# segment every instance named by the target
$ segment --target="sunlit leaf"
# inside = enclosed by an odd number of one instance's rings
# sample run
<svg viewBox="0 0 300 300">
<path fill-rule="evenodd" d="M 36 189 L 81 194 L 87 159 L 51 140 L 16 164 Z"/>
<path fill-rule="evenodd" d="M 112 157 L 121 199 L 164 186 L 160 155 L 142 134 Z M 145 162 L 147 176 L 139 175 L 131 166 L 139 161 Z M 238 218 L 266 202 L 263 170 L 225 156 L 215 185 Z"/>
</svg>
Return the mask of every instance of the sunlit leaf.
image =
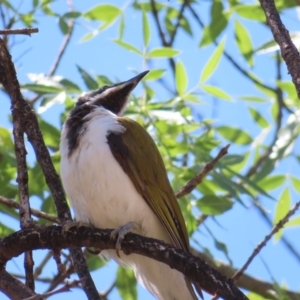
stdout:
<svg viewBox="0 0 300 300">
<path fill-rule="evenodd" d="M 146 76 L 145 78 L 148 80 L 155 80 L 159 79 L 163 76 L 166 71 L 167 70 L 161 69 L 152 69 Z"/>
<path fill-rule="evenodd" d="M 136 48 L 132 45 L 127 43 L 120 40 L 114 40 L 115 44 L 116 43 L 127 50 L 134 52 L 140 55 L 142 55 L 142 52 Z"/>
<path fill-rule="evenodd" d="M 263 178 L 262 180 L 258 181 L 257 180 L 257 185 L 258 185 L 263 189 L 266 191 L 270 191 L 282 186 L 286 179 L 287 178 L 283 175 L 270 175 L 268 176 Z"/>
<path fill-rule="evenodd" d="M 149 58 L 170 58 L 174 57 L 180 53 L 180 51 L 173 48 L 168 48 L 164 47 L 166 48 L 157 48 L 152 50 L 148 53 L 147 53 L 146 57 Z"/>
<path fill-rule="evenodd" d="M 228 22 L 228 15 L 226 15 L 223 11 L 223 3 L 219 0 L 212 2 L 211 13 L 211 20 L 209 25 L 204 28 L 202 37 L 200 43 L 200 47 L 202 47 L 208 45 L 217 39 L 217 38 L 223 31 L 227 26 Z"/>
<path fill-rule="evenodd" d="M 238 97 L 242 100 L 250 101 L 253 102 L 264 103 L 268 101 L 267 99 L 266 101 L 266 99 L 255 96 L 240 96 L 242 97 Z"/>
<path fill-rule="evenodd" d="M 267 121 L 258 111 L 251 107 L 249 107 L 249 110 L 251 115 L 253 119 L 261 128 L 265 128 L 269 126 L 268 122 Z"/>
<path fill-rule="evenodd" d="M 146 12 L 143 12 L 142 16 L 143 16 L 142 22 L 143 24 L 143 36 L 144 46 L 147 47 L 149 43 L 150 39 L 150 34 L 151 30 L 148 19 Z"/>
<path fill-rule="evenodd" d="M 215 129 L 220 133 L 220 135 L 226 139 L 236 144 L 241 145 L 246 145 L 250 144 L 253 140 L 250 135 L 246 132 L 240 129 L 228 126 L 221 126 Z"/>
<path fill-rule="evenodd" d="M 225 42 L 225 40 L 223 40 L 217 47 L 205 65 L 202 71 L 200 78 L 200 82 L 201 84 L 205 82 L 213 73 L 217 67 L 219 63 L 223 53 Z"/>
<path fill-rule="evenodd" d="M 40 94 L 53 94 L 60 93 L 62 90 L 63 89 L 55 86 L 51 86 L 39 84 L 26 84 L 21 86 L 23 88 L 21 89 L 26 89 L 37 93 Z"/>
<path fill-rule="evenodd" d="M 100 4 L 85 12 L 83 15 L 83 17 L 89 20 L 97 20 L 103 22 L 103 25 L 98 29 L 101 30 L 105 29 L 114 23 L 119 15 L 122 13 L 121 9 L 116 6 L 109 4 Z"/>
<path fill-rule="evenodd" d="M 226 100 L 232 101 L 232 98 L 225 92 L 221 89 L 215 86 L 209 85 L 200 85 L 200 86 L 203 90 L 209 94 L 213 95 L 215 97 Z"/>
<path fill-rule="evenodd" d="M 122 299 L 131 300 L 137 300 L 137 296 L 136 281 L 133 270 L 126 268 L 119 267 L 117 271 L 117 276 L 116 283 L 115 283 L 119 293 L 122 298 Z"/>
<path fill-rule="evenodd" d="M 253 48 L 251 38 L 249 33 L 247 29 L 243 25 L 243 24 L 236 20 L 235 23 L 235 35 L 237 44 L 240 51 L 248 63 L 251 68 L 253 65 Z"/>
<path fill-rule="evenodd" d="M 243 4 L 241 5 L 236 7 L 235 9 L 238 14 L 242 17 L 252 20 L 264 22 L 266 21 L 266 17 L 264 13 L 259 4 L 252 4 L 246 5 L 248 4 Z"/>
<path fill-rule="evenodd" d="M 291 177 L 291 181 L 295 190 L 299 193 L 300 193 L 300 179 L 299 179 L 295 177 Z"/>
<path fill-rule="evenodd" d="M 179 60 L 176 65 L 175 74 L 175 84 L 179 95 L 183 95 L 187 88 L 188 83 L 188 79 L 186 71 L 183 63 Z"/>
</svg>

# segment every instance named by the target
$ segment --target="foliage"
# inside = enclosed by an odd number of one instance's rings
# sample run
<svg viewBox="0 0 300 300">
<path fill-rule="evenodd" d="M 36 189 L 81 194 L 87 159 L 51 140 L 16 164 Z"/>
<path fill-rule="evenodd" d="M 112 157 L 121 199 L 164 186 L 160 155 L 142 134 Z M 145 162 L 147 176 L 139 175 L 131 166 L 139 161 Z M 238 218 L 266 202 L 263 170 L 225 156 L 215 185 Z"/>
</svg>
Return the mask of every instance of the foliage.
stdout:
<svg viewBox="0 0 300 300">
<path fill-rule="evenodd" d="M 83 5 L 84 13 L 69 6 L 69 11 L 63 6 L 49 0 L 35 0 L 18 9 L 18 4 L 3 0 L 0 5 L 3 22 L 7 28 L 43 26 L 44 19 L 56 20 L 62 35 L 66 38 L 84 26 L 84 32 L 80 39 L 81 43 L 93 45 L 94 41 L 110 36 L 104 41 L 112 47 L 119 47 L 123 63 L 118 69 L 125 69 L 132 66 L 127 61 L 133 57 L 140 65 L 132 74 L 145 68 L 151 70 L 143 82 L 143 92 L 132 93 L 126 114 L 140 123 L 151 133 L 164 159 L 174 190 L 178 191 L 187 181 L 195 176 L 218 152 L 221 147 L 231 142 L 230 154 L 219 161 L 212 172 L 188 195 L 179 200 L 194 246 L 210 257 L 225 258 L 229 265 L 234 261 L 235 267 L 241 267 L 247 256 L 235 260 L 236 253 L 233 248 L 241 246 L 248 256 L 254 248 L 254 244 L 242 245 L 236 240 L 234 245 L 226 241 L 226 232 L 216 226 L 227 227 L 230 218 L 237 228 L 244 221 L 238 218 L 241 210 L 245 212 L 255 207 L 258 213 L 255 218 L 267 221 L 268 227 L 262 227 L 255 242 L 259 242 L 271 229 L 271 225 L 281 220 L 299 198 L 300 189 L 299 171 L 300 155 L 299 151 L 300 103 L 290 78 L 283 69 L 284 65 L 270 35 L 266 38 L 256 37 L 259 31 L 267 32 L 263 11 L 255 1 L 230 0 L 226 1 L 216 0 L 204 3 L 200 1 L 129 1 L 120 5 L 101 1 L 92 8 L 89 3 Z M 114 76 L 107 75 L 104 70 L 95 72 L 85 66 L 85 60 L 76 64 L 76 76 L 64 70 L 65 66 L 48 73 L 35 74 L 28 68 L 30 81 L 22 80 L 22 91 L 37 113 L 45 141 L 51 153 L 55 167 L 59 172 L 59 137 L 61 127 L 76 98 L 84 92 L 115 82 L 122 78 L 115 69 Z M 11 121 L 2 119 L 0 130 L 0 177 L 1 195 L 19 202 L 15 157 L 11 129 Z M 32 154 L 28 162 L 29 185 L 32 207 L 55 215 L 53 202 L 40 168 Z M 137 299 L 134 277 L 128 270 L 118 269 L 115 285 L 123 299 Z M 3 237 L 18 228 L 19 214 L 0 203 L 0 233 Z M 293 243 L 299 233 L 299 214 L 290 218 L 289 224 L 278 232 L 275 237 L 279 244 L 287 247 L 286 233 Z M 275 260 L 267 267 L 276 285 L 277 299 L 284 299 L 280 284 L 285 279 L 287 289 L 295 289 L 295 285 L 286 278 L 288 270 L 282 270 L 280 277 L 272 276 Z M 295 16 L 295 1 L 277 1 L 278 9 L 283 13 L 290 12 Z M 44 117 L 54 106 L 60 115 L 60 124 Z M 284 256 L 294 256 L 299 266 L 299 251 L 286 248 Z M 23 46 L 5 37 L 8 46 L 12 51 Z M 254 288 L 249 299 L 258 299 L 260 291 Z M 102 49 L 96 49 L 103 60 L 110 54 Z M 62 61 L 74 50 L 69 48 L 64 56 L 57 56 Z M 99 261 L 97 268 L 105 271 L 104 264 Z M 260 278 L 264 276 L 256 272 L 249 274 Z M 137 37 L 131 39 L 132 30 L 136 30 Z M 41 30 L 40 34 L 46 40 L 48 35 Z M 45 224 L 46 220 L 38 218 L 37 223 Z M 113 38 L 112 32 L 117 32 L 118 38 Z M 39 56 L 49 60 L 44 52 Z M 68 266 L 69 260 L 65 259 L 64 263 Z M 291 226 L 297 229 L 291 233 Z M 56 272 L 52 266 L 51 275 Z M 78 43 L 71 47 L 79 47 Z"/>
</svg>

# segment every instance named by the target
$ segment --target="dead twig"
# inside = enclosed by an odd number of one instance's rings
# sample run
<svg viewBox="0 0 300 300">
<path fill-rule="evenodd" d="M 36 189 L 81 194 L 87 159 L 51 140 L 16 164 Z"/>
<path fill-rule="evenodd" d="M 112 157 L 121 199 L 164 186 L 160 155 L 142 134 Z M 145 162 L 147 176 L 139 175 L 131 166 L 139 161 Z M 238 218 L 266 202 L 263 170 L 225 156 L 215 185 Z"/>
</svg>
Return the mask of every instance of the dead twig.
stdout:
<svg viewBox="0 0 300 300">
<path fill-rule="evenodd" d="M 20 29 L 8 29 L 0 30 L 0 34 L 6 35 L 13 34 L 21 34 L 31 36 L 32 33 L 38 33 L 39 31 L 39 29 L 37 28 L 22 28 Z"/>
</svg>

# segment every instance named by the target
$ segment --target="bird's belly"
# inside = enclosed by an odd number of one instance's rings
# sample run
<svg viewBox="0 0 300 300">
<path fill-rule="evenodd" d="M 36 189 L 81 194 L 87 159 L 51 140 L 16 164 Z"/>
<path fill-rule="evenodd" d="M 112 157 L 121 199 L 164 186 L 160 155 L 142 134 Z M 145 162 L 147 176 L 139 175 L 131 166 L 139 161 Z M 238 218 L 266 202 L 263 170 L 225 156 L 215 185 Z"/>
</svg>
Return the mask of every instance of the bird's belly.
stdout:
<svg viewBox="0 0 300 300">
<path fill-rule="evenodd" d="M 87 141 L 83 139 L 80 144 L 80 150 L 74 152 L 71 157 L 62 157 L 61 166 L 61 175 L 65 190 L 70 199 L 77 220 L 90 223 L 99 228 L 117 228 L 130 222 L 135 222 L 139 224 L 142 230 L 141 234 L 171 242 L 169 237 L 161 223 L 157 217 L 145 201 L 137 191 L 130 179 L 113 156 L 107 143 L 97 143 L 93 141 Z"/>
<path fill-rule="evenodd" d="M 168 243 L 172 243 L 168 233 L 158 218 L 138 192 L 130 180 L 112 154 L 106 140 L 106 135 L 96 130 L 92 130 L 81 137 L 79 148 L 69 156 L 66 150 L 65 140 L 62 140 L 61 153 L 61 175 L 64 188 L 71 202 L 77 220 L 90 223 L 99 228 L 117 228 L 130 222 L 136 222 L 141 228 L 140 234 L 162 240 Z M 121 252 L 119 258 L 114 250 L 101 251 L 104 256 L 112 258 L 118 262 L 132 267 L 139 282 L 145 286 L 159 300 L 192 300 L 193 298 L 186 284 L 184 275 L 164 264 L 136 254 L 126 255 Z"/>
</svg>

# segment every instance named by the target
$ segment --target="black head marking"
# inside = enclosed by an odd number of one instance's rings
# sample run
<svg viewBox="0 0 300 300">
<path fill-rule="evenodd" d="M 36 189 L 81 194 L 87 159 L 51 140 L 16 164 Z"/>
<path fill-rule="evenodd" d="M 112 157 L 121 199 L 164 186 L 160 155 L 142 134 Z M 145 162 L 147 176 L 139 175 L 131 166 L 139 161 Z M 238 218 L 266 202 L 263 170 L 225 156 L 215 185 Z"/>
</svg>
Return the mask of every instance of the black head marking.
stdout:
<svg viewBox="0 0 300 300">
<path fill-rule="evenodd" d="M 100 88 L 99 90 L 90 92 L 86 94 L 79 98 L 74 109 L 71 112 L 65 124 L 67 132 L 66 137 L 68 141 L 69 153 L 69 157 L 73 152 L 78 146 L 81 134 L 84 134 L 85 128 L 85 123 L 90 119 L 86 117 L 95 109 L 100 106 L 108 110 L 117 115 L 122 115 L 126 105 L 130 93 L 135 87 L 138 83 L 149 71 L 146 71 L 138 75 L 127 81 L 123 82 L 110 86 L 105 86 Z"/>
<path fill-rule="evenodd" d="M 123 112 L 127 103 L 127 101 L 131 91 L 133 90 L 140 81 L 149 71 L 145 71 L 127 81 L 123 82 L 110 86 L 105 86 L 96 91 L 93 91 L 79 98 L 76 106 L 79 106 L 83 104 L 88 103 L 99 106 L 101 106 L 108 110 L 117 115 L 122 115 Z"/>
<path fill-rule="evenodd" d="M 83 105 L 79 106 L 76 106 L 71 112 L 67 120 L 65 125 L 67 129 L 67 132 L 66 137 L 68 141 L 69 155 L 70 156 L 77 147 L 78 147 L 80 135 L 84 134 L 84 125 L 87 121 L 86 116 L 92 112 L 95 108 L 94 106 L 90 105 Z"/>
</svg>

